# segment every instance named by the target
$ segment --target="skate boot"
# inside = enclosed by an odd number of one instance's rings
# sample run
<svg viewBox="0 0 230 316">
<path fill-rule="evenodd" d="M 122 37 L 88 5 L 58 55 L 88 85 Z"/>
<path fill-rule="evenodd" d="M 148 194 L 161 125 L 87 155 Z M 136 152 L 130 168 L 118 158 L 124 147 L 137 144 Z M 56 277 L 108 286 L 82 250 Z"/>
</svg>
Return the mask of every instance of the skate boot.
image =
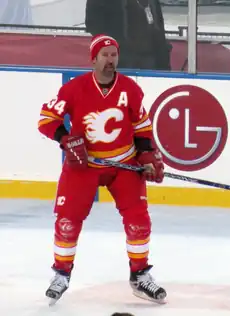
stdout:
<svg viewBox="0 0 230 316">
<path fill-rule="evenodd" d="M 50 297 L 50 301 L 49 305 L 54 305 L 61 297 L 64 292 L 68 289 L 70 280 L 71 273 L 66 273 L 66 272 L 54 269 L 55 273 L 56 272 L 54 277 L 51 281 L 51 283 L 45 294 L 49 299 Z"/>
<path fill-rule="evenodd" d="M 156 284 L 153 278 L 150 274 L 149 271 L 152 267 L 150 264 L 148 267 L 142 270 L 135 272 L 131 272 L 130 277 L 130 284 L 133 290 L 133 294 L 136 296 L 140 297 L 140 298 L 152 301 L 162 304 L 166 303 L 164 299 L 167 295 L 166 291 L 161 287 Z"/>
</svg>

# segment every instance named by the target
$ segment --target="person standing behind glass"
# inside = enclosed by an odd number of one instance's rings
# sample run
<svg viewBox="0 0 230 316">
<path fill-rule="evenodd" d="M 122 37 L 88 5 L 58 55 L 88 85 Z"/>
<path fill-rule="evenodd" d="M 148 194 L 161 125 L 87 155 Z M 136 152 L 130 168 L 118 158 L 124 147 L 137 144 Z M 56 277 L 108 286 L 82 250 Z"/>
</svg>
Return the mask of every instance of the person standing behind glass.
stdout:
<svg viewBox="0 0 230 316">
<path fill-rule="evenodd" d="M 119 68 L 125 68 L 147 69 L 158 70 L 171 70 L 170 59 L 171 46 L 165 37 L 164 22 L 161 7 L 159 0 L 118 0 L 114 1 L 102 0 L 87 0 L 86 7 L 86 17 L 85 22 L 87 31 L 93 35 L 100 33 L 104 33 L 113 37 L 117 38 L 120 43 L 122 53 L 120 57 Z"/>
</svg>

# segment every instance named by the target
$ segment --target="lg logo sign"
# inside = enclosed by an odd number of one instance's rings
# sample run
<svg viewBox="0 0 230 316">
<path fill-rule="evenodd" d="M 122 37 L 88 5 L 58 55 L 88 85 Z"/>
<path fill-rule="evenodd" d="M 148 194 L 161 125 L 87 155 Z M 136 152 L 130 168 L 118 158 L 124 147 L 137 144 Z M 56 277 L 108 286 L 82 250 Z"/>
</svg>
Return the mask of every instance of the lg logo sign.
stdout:
<svg viewBox="0 0 230 316">
<path fill-rule="evenodd" d="M 154 141 L 163 154 L 165 163 L 175 169 L 187 171 L 193 171 L 202 169 L 212 164 L 221 154 L 226 144 L 228 132 L 228 126 L 225 113 L 221 105 L 212 94 L 205 90 L 196 86 L 188 85 L 180 85 L 169 89 L 159 96 L 152 106 L 150 112 L 150 116 L 153 126 Z"/>
</svg>

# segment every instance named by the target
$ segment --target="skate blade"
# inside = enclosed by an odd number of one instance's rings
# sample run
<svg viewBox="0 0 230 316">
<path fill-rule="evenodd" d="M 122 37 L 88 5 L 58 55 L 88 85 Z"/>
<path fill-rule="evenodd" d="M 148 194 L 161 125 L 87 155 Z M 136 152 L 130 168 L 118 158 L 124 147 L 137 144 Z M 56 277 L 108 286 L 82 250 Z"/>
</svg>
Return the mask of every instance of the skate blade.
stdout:
<svg viewBox="0 0 230 316">
<path fill-rule="evenodd" d="M 166 299 L 166 295 L 164 298 L 160 299 L 155 299 L 151 298 L 144 293 L 142 292 L 137 291 L 133 291 L 133 295 L 134 295 L 139 298 L 153 302 L 157 303 L 158 304 L 162 305 L 167 303 Z"/>
<path fill-rule="evenodd" d="M 59 299 L 50 298 L 49 301 L 49 306 L 51 307 L 55 305 Z"/>
</svg>

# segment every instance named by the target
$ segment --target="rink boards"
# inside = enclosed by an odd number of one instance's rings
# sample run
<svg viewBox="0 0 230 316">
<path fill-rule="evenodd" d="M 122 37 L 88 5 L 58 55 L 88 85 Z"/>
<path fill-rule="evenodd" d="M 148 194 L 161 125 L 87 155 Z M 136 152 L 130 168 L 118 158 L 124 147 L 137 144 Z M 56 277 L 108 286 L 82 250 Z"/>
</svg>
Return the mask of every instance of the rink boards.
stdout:
<svg viewBox="0 0 230 316">
<path fill-rule="evenodd" d="M 230 75 L 215 75 L 203 74 L 194 76 L 180 73 L 163 73 L 126 71 L 125 73 L 137 81 L 145 93 L 143 104 L 145 108 L 150 114 L 153 126 L 155 141 L 163 153 L 166 166 L 166 171 L 229 184 L 230 180 L 229 166 L 230 160 L 230 145 L 228 139 L 228 128 L 230 109 L 229 93 L 230 89 Z M 60 86 L 71 78 L 79 75 L 88 70 L 9 67 L 2 67 L 0 73 L 1 97 L 0 107 L 1 113 L 1 122 L 0 126 L 1 136 L 0 197 L 14 198 L 18 197 L 27 198 L 54 199 L 57 181 L 62 167 L 62 154 L 57 144 L 42 136 L 36 129 L 42 103 L 46 102 L 55 97 Z M 170 179 L 166 179 L 162 185 L 148 185 L 148 197 L 150 203 L 182 205 L 204 205 L 230 207 L 230 196 L 229 192 Z M 104 188 L 100 188 L 96 200 L 103 201 L 112 201 L 111 197 Z"/>
</svg>

